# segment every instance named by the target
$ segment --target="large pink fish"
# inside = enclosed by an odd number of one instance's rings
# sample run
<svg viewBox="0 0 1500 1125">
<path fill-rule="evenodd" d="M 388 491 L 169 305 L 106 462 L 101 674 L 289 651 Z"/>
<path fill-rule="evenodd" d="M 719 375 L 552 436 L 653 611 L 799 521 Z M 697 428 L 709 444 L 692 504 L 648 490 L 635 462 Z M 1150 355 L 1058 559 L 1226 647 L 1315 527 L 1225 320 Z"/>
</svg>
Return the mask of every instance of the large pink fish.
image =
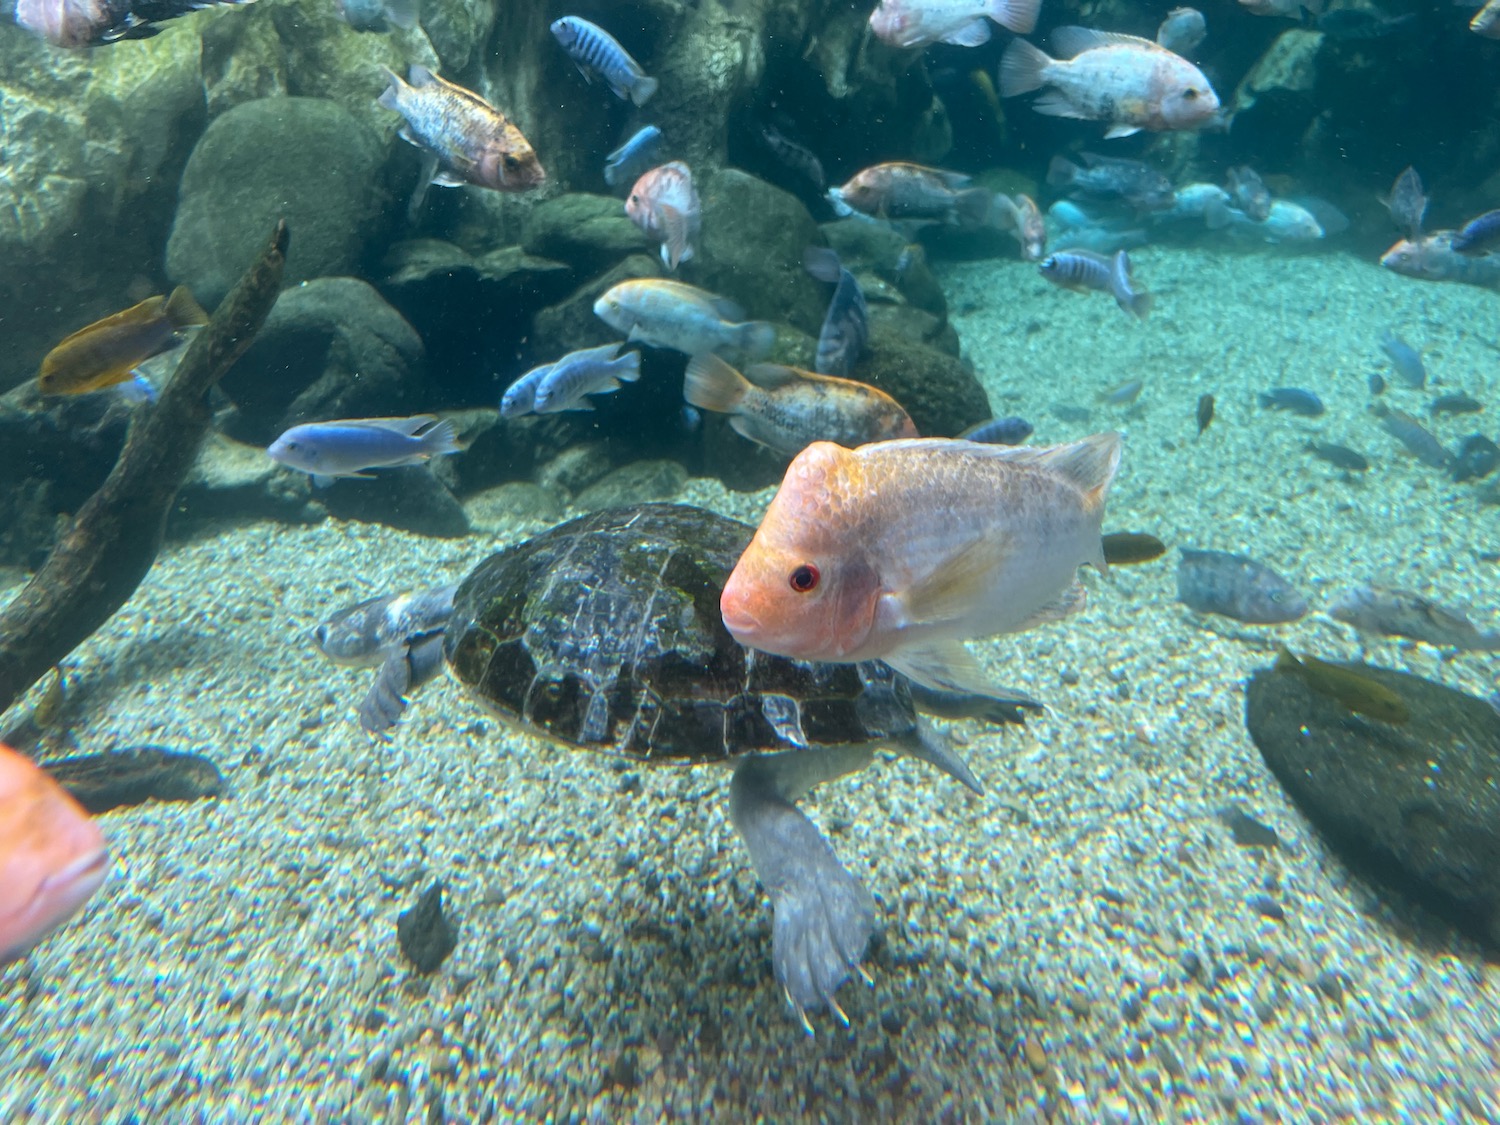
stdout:
<svg viewBox="0 0 1500 1125">
<path fill-rule="evenodd" d="M 694 251 L 691 241 L 699 231 L 701 222 L 701 203 L 693 184 L 691 171 L 685 163 L 673 161 L 647 171 L 635 183 L 625 205 L 626 214 L 651 238 L 660 242 L 662 259 L 669 269 L 675 270 L 679 263 L 693 257 Z"/>
<path fill-rule="evenodd" d="M 1204 74 L 1190 62 L 1151 41 L 1128 35 L 1067 26 L 1054 29 L 1050 39 L 1061 57 L 1055 60 L 1026 40 L 1014 39 L 1003 54 L 999 73 L 1002 97 L 1021 95 L 1048 85 L 1051 89 L 1033 102 L 1031 108 L 1043 114 L 1109 122 L 1106 137 L 1124 137 L 1142 130 L 1177 130 L 1202 128 L 1217 118 L 1220 102 Z"/>
<path fill-rule="evenodd" d="M 874 443 L 850 450 L 825 442 L 811 444 L 793 460 L 755 535 L 730 576 L 720 600 L 725 625 L 739 642 L 761 650 L 798 659 L 844 662 L 881 658 L 925 686 L 968 691 L 991 691 L 963 640 L 1025 630 L 1080 609 L 1085 597 L 1075 573 L 1083 563 L 1105 569 L 1101 529 L 1105 495 L 1120 463 L 1121 435 L 1105 432 L 1065 446 L 1012 448 L 951 439 L 915 439 Z"/>
<path fill-rule="evenodd" d="M 1035 27 L 1041 0 L 883 0 L 870 17 L 869 23 L 874 34 L 884 42 L 897 47 L 912 48 L 940 42 L 963 46 L 978 46 L 988 42 L 992 34 L 986 18 L 1017 34 L 1029 34 Z"/>
<path fill-rule="evenodd" d="M 96 824 L 56 782 L 21 754 L 0 743 L 0 966 L 19 958 L 78 911 L 103 882 L 108 864 L 104 839 Z"/>
</svg>

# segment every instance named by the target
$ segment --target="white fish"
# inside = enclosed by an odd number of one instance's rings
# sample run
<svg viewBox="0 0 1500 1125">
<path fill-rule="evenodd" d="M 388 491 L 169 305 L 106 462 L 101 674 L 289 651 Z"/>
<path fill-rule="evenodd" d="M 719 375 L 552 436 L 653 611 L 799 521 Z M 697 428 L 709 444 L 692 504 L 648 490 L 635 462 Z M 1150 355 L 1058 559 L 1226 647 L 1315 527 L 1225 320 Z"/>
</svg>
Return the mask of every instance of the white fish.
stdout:
<svg viewBox="0 0 1500 1125">
<path fill-rule="evenodd" d="M 767 322 L 746 320 L 744 310 L 733 301 L 684 283 L 662 279 L 636 279 L 615 285 L 595 302 L 594 313 L 630 340 L 679 351 L 690 356 L 708 353 L 736 352 L 751 359 L 766 355 L 775 345 L 775 328 Z"/>
<path fill-rule="evenodd" d="M 574 351 L 554 363 L 536 386 L 531 407 L 538 414 L 594 409 L 584 396 L 612 392 L 619 389 L 623 382 L 636 382 L 640 376 L 640 352 L 631 351 L 619 356 L 620 343 L 613 343 L 590 349 Z"/>
<path fill-rule="evenodd" d="M 988 42 L 992 34 L 986 18 L 1017 34 L 1029 34 L 1035 27 L 1041 0 L 883 0 L 870 17 L 869 24 L 876 36 L 894 47 L 913 48 L 939 42 L 972 47 Z"/>
<path fill-rule="evenodd" d="M 310 473 L 316 486 L 323 487 L 340 477 L 367 477 L 366 469 L 395 467 L 420 464 L 435 456 L 459 452 L 452 421 L 439 421 L 435 415 L 420 415 L 411 417 L 339 420 L 294 426 L 278 437 L 267 450 L 269 456 L 279 463 Z"/>
</svg>

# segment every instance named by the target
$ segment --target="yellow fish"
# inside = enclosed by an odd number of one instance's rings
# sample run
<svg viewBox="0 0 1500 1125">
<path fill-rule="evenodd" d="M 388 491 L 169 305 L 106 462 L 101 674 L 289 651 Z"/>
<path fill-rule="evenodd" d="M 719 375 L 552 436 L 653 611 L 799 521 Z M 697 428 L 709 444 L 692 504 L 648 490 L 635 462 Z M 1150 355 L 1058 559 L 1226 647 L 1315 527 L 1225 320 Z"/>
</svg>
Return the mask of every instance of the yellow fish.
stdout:
<svg viewBox="0 0 1500 1125">
<path fill-rule="evenodd" d="M 962 640 L 1021 631 L 1079 610 L 1085 598 L 1075 574 L 1083 563 L 1106 569 L 1101 529 L 1105 496 L 1120 463 L 1121 435 L 1104 432 L 1075 443 L 1050 447 L 1006 447 L 949 439 L 915 439 L 873 443 L 849 451 L 824 441 L 811 444 L 794 459 L 750 544 L 725 585 L 720 603 L 725 626 L 741 644 L 796 659 L 851 662 L 880 658 L 927 687 L 993 693 Z"/>
<path fill-rule="evenodd" d="M 209 318 L 186 287 L 178 286 L 169 297 L 153 296 L 126 310 L 104 318 L 66 337 L 44 357 L 37 377 L 43 395 L 81 394 L 110 387 L 130 379 L 134 367 L 174 346 L 182 329 L 206 324 Z"/>
<path fill-rule="evenodd" d="M 1310 656 L 1298 657 L 1283 645 L 1279 650 L 1274 670 L 1298 676 L 1312 690 L 1339 703 L 1350 711 L 1395 724 L 1401 724 L 1410 720 L 1410 709 L 1396 692 L 1354 667 L 1326 662 Z"/>
</svg>

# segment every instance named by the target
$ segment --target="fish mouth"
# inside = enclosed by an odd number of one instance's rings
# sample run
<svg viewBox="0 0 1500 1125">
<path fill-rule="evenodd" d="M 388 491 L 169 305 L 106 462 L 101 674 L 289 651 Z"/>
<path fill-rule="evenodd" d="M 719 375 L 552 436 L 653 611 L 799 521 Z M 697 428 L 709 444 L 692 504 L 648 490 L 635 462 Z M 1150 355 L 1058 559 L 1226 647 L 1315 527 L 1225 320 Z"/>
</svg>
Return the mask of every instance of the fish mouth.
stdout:
<svg viewBox="0 0 1500 1125">
<path fill-rule="evenodd" d="M 108 864 L 107 849 L 99 848 L 82 855 L 66 866 L 46 879 L 42 887 L 49 891 L 64 891 L 68 900 L 81 904 L 88 899 L 104 880 Z"/>
<path fill-rule="evenodd" d="M 760 623 L 752 613 L 736 599 L 732 601 L 727 597 L 721 599 L 721 617 L 726 628 L 737 641 L 743 644 L 750 644 L 760 631 Z"/>
</svg>

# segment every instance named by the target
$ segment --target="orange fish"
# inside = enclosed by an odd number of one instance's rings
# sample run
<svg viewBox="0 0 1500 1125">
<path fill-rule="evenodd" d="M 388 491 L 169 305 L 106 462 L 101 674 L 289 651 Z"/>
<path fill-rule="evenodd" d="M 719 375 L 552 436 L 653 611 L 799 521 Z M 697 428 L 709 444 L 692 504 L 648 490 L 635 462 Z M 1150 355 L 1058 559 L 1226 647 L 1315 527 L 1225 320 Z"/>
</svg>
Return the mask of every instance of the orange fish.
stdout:
<svg viewBox="0 0 1500 1125">
<path fill-rule="evenodd" d="M 669 269 L 675 270 L 680 262 L 690 260 L 695 255 L 691 241 L 698 234 L 701 223 L 701 200 L 694 187 L 690 168 L 682 162 L 673 161 L 647 171 L 635 183 L 625 205 L 626 213 L 647 236 L 660 242 L 662 259 Z"/>
<path fill-rule="evenodd" d="M 97 321 L 63 339 L 43 358 L 38 377 L 39 390 L 45 395 L 81 394 L 110 387 L 130 379 L 136 366 L 176 345 L 181 330 L 208 323 L 208 317 L 187 288 L 179 285 L 169 297 L 153 296 L 130 308 Z"/>
<path fill-rule="evenodd" d="M 108 863 L 104 839 L 96 824 L 60 786 L 23 755 L 0 743 L 0 966 L 19 958 L 76 913 L 104 881 Z"/>
<path fill-rule="evenodd" d="M 950 439 L 919 439 L 874 443 L 850 451 L 826 442 L 813 443 L 793 460 L 758 529 L 722 591 L 721 608 L 726 628 L 744 645 L 798 659 L 847 662 L 881 658 L 921 684 L 942 689 L 994 693 L 962 640 L 1020 631 L 1081 610 L 1085 596 L 1075 573 L 1084 563 L 1106 570 L 1101 531 L 1105 495 L 1121 460 L 1121 436 L 1112 432 L 1053 447 L 1004 447 Z"/>
</svg>

